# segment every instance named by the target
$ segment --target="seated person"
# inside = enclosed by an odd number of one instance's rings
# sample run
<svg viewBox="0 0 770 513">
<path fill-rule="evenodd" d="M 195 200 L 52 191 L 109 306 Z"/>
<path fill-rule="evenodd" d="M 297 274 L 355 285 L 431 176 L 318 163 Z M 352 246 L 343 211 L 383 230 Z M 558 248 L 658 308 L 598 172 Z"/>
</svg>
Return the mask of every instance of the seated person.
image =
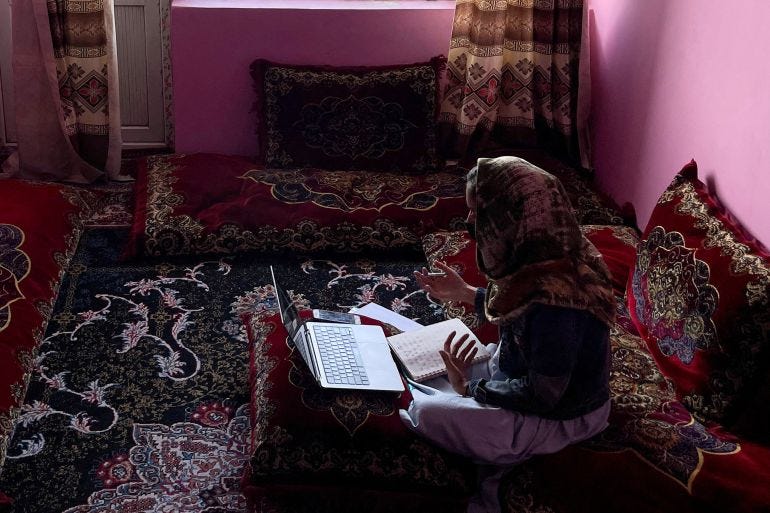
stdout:
<svg viewBox="0 0 770 513">
<path fill-rule="evenodd" d="M 415 273 L 416 280 L 427 293 L 440 301 L 452 300 L 475 304 L 478 313 L 499 326 L 499 344 L 489 344 L 493 357 L 482 365 L 470 366 L 476 351 L 465 337 L 455 340 L 451 333 L 440 352 L 449 375 L 411 387 L 414 399 L 407 411 L 401 411 L 402 420 L 416 432 L 449 451 L 462 454 L 487 467 L 487 472 L 499 479 L 502 466 L 515 464 L 535 455 L 555 452 L 568 445 L 591 437 L 606 427 L 609 410 L 609 328 L 616 312 L 609 271 L 596 249 L 583 237 L 562 185 L 554 176 L 515 156 L 480 160 L 467 178 L 468 229 L 477 242 L 477 264 L 489 281 L 488 289 L 470 287 L 454 270 L 439 261 L 436 265 L 445 275 L 429 275 L 426 269 Z M 482 496 L 473 499 L 469 511 L 498 511 L 495 478 L 482 483 Z"/>
</svg>

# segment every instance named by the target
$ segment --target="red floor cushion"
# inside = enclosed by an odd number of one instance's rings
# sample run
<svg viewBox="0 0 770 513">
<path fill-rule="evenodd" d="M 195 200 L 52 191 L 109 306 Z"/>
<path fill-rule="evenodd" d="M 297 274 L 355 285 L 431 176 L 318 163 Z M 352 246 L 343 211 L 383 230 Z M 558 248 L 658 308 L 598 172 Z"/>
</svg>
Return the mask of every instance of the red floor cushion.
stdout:
<svg viewBox="0 0 770 513">
<path fill-rule="evenodd" d="M 27 388 L 27 380 L 43 337 L 62 275 L 78 242 L 81 228 L 81 213 L 87 208 L 89 193 L 74 188 L 58 185 L 8 179 L 0 181 L 0 468 L 4 461 L 10 436 Z"/>
<path fill-rule="evenodd" d="M 770 435 L 758 428 L 769 425 L 770 413 L 766 403 L 758 404 L 753 400 L 758 396 L 767 395 L 767 375 L 770 370 L 770 253 L 744 230 L 697 178 L 697 167 L 694 161 L 683 168 L 659 199 L 642 238 L 634 271 L 628 282 L 629 307 L 634 321 L 661 369 L 675 384 L 678 398 L 701 420 L 717 422 L 728 428 L 734 427 L 742 418 L 741 433 L 770 441 Z M 753 426 L 745 421 L 753 415 L 757 423 Z"/>
<path fill-rule="evenodd" d="M 152 256 L 250 251 L 291 252 L 349 252 L 393 250 L 418 250 L 421 236 L 430 231 L 460 225 L 465 214 L 464 181 L 462 175 L 450 173 L 435 173 L 419 176 L 407 176 L 396 173 L 375 173 L 310 169 L 264 169 L 243 158 L 211 154 L 151 156 L 139 164 L 135 198 L 135 215 L 127 254 Z"/>
<path fill-rule="evenodd" d="M 408 407 L 411 397 L 408 391 L 399 395 L 373 392 L 321 390 L 307 369 L 276 314 L 268 310 L 243 317 L 249 335 L 251 358 L 250 378 L 253 455 L 242 483 L 242 489 L 253 506 L 277 508 L 282 511 L 464 511 L 475 480 L 475 468 L 464 459 L 448 454 L 417 437 L 402 424 L 397 409 Z"/>
</svg>

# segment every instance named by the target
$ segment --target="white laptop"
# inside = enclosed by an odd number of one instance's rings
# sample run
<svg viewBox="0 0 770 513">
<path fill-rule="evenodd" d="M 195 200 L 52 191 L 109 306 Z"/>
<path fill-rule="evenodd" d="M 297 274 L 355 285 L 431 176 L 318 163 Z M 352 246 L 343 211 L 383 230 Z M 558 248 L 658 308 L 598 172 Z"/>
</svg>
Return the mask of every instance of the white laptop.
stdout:
<svg viewBox="0 0 770 513">
<path fill-rule="evenodd" d="M 310 321 L 303 322 L 288 294 L 277 281 L 272 266 L 270 267 L 279 310 L 284 326 L 311 372 L 321 387 L 331 389 L 351 389 L 402 392 L 404 388 L 401 377 L 391 354 L 389 345 L 381 327 L 377 326 Z"/>
</svg>

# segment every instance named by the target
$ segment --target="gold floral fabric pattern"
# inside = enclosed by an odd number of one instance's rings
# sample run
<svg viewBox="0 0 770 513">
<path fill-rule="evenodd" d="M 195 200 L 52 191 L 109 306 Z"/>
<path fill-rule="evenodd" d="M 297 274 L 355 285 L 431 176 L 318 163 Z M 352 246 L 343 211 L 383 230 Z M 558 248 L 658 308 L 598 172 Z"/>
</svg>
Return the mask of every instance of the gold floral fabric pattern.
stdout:
<svg viewBox="0 0 770 513">
<path fill-rule="evenodd" d="M 212 253 L 229 254 L 247 251 L 278 252 L 360 252 L 369 250 L 416 251 L 421 236 L 429 231 L 461 225 L 465 213 L 464 182 L 462 175 L 442 172 L 418 176 L 405 176 L 395 173 L 378 173 L 308 169 L 264 169 L 245 159 L 213 154 L 152 156 L 146 159 L 139 168 L 135 200 L 135 216 L 127 252 L 131 255 L 176 255 Z"/>
<path fill-rule="evenodd" d="M 10 436 L 14 429 L 14 424 L 22 413 L 22 403 L 33 371 L 45 328 L 49 320 L 63 274 L 75 249 L 81 233 L 81 215 L 91 197 L 87 192 L 63 186 L 9 179 L 0 186 L 0 204 L 3 208 L 0 219 L 0 468 L 5 460 Z"/>
<path fill-rule="evenodd" d="M 328 411 L 351 436 L 366 422 L 371 415 L 386 416 L 395 414 L 393 402 L 390 398 L 381 394 L 371 394 L 348 391 L 333 391 L 320 388 L 308 371 L 306 366 L 296 353 L 292 346 L 292 367 L 289 374 L 289 382 L 302 390 L 302 403 L 311 410 Z"/>
<path fill-rule="evenodd" d="M 659 225 L 653 229 L 639 249 L 638 260 L 632 280 L 633 291 L 636 298 L 636 316 L 648 326 L 650 334 L 654 337 L 663 356 L 676 358 L 684 364 L 690 364 L 694 360 L 696 351 L 705 351 L 718 343 L 715 326 L 712 317 L 718 305 L 718 290 L 709 283 L 709 266 L 703 261 L 694 257 L 695 250 L 684 247 L 684 239 L 679 232 L 666 233 Z"/>
<path fill-rule="evenodd" d="M 629 282 L 628 293 L 632 316 L 662 370 L 676 385 L 677 396 L 700 421 L 713 421 L 728 426 L 747 409 L 768 368 L 770 353 L 770 254 L 749 235 L 709 193 L 705 185 L 697 179 L 697 165 L 691 161 L 675 178 L 659 199 L 644 234 L 633 278 Z M 763 415 L 755 410 L 754 415 Z"/>
<path fill-rule="evenodd" d="M 429 267 L 435 267 L 435 262 L 440 261 L 448 265 L 458 273 L 467 283 L 476 287 L 487 287 L 488 283 L 486 279 L 480 272 L 476 264 L 476 244 L 470 237 L 467 231 L 455 231 L 451 232 L 435 232 L 423 237 L 423 247 Z M 498 326 L 487 322 L 482 312 L 479 316 L 475 310 L 475 305 L 454 301 L 447 301 L 442 304 L 446 318 L 459 318 L 470 328 L 481 343 L 499 342 L 499 331 Z"/>
<path fill-rule="evenodd" d="M 729 484 L 733 474 L 749 461 L 763 461 L 764 453 L 747 454 L 745 448 L 732 436 L 697 421 L 677 399 L 673 385 L 659 370 L 644 341 L 640 338 L 625 306 L 619 301 L 616 322 L 611 330 L 610 390 L 612 405 L 608 428 L 593 438 L 555 454 L 531 461 L 511 470 L 503 479 L 500 493 L 504 501 L 504 511 L 523 511 L 531 513 L 543 511 L 568 511 L 579 505 L 580 509 L 603 511 L 621 509 L 623 504 L 633 503 L 635 511 L 655 513 L 664 505 L 686 508 L 695 500 L 718 504 L 726 508 L 742 502 L 742 491 Z M 595 482 L 615 482 L 620 471 L 623 476 L 617 486 L 595 488 Z M 743 512 L 755 499 L 750 499 L 741 505 Z M 576 473 L 575 468 L 591 468 L 590 472 Z"/>
<path fill-rule="evenodd" d="M 275 199 L 288 204 L 312 203 L 317 206 L 351 213 L 369 210 L 381 211 L 387 207 L 397 206 L 407 210 L 427 211 L 436 206 L 441 198 L 458 198 L 464 194 L 462 183 L 455 174 L 438 173 L 420 177 L 407 176 L 391 173 L 379 173 L 375 175 L 347 171 L 255 169 L 247 172 L 244 177 L 257 183 L 270 186 L 271 194 Z"/>
<path fill-rule="evenodd" d="M 654 360 L 630 320 L 627 310 L 621 305 L 617 322 L 611 331 L 612 355 L 610 389 L 613 406 L 609 428 L 595 440 L 596 446 L 606 449 L 622 450 L 630 448 L 683 485 L 689 488 L 701 469 L 702 452 L 727 455 L 738 452 L 741 446 L 728 437 L 721 437 L 712 433 L 678 402 L 670 382 L 660 373 Z"/>
</svg>

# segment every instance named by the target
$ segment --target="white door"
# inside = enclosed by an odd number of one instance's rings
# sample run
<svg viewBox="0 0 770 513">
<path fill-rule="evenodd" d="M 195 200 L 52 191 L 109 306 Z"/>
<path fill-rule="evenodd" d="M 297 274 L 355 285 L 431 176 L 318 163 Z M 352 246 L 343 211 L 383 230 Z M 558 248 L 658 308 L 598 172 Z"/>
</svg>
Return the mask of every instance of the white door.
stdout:
<svg viewBox="0 0 770 513">
<path fill-rule="evenodd" d="M 11 33 L 11 9 L 10 4 L 11 0 L 0 0 L 0 145 L 16 142 L 13 122 L 14 116 L 12 92 L 11 69 L 12 44 Z"/>
<path fill-rule="evenodd" d="M 124 146 L 161 146 L 165 144 L 165 121 L 161 25 L 161 4 L 168 6 L 168 0 L 114 0 L 118 59 L 122 133 Z M 11 38 L 11 0 L 0 0 L 0 144 L 15 142 L 11 70 L 12 43 Z"/>
<path fill-rule="evenodd" d="M 143 146 L 165 143 L 165 130 L 162 61 L 161 17 L 159 0 L 114 0 L 119 76 L 122 133 L 124 146 Z"/>
</svg>

